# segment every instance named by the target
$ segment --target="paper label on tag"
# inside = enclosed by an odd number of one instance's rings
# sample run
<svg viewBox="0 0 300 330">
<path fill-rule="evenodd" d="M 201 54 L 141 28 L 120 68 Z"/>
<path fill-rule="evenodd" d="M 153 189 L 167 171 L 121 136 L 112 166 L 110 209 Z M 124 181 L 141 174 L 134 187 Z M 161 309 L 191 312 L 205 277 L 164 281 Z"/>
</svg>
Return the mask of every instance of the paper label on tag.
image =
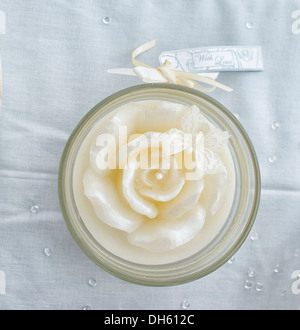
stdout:
<svg viewBox="0 0 300 330">
<path fill-rule="evenodd" d="M 171 63 L 173 69 L 196 73 L 207 72 L 232 71 L 259 71 L 263 70 L 262 51 L 260 46 L 216 46 L 212 47 L 204 47 L 187 49 L 170 51 L 165 51 L 160 54 L 159 58 L 161 65 L 167 60 Z"/>
</svg>

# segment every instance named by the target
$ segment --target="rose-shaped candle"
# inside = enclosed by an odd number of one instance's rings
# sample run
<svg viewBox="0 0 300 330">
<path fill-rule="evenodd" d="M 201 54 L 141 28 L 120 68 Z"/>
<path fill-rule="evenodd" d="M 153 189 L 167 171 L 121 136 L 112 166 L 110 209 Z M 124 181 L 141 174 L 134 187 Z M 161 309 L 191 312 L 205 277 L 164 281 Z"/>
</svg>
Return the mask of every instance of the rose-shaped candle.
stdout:
<svg viewBox="0 0 300 330">
<path fill-rule="evenodd" d="M 235 178 L 233 162 L 227 144 L 230 134 L 215 127 L 201 112 L 197 106 L 188 106 L 175 102 L 156 100 L 146 100 L 124 104 L 98 122 L 82 147 L 75 165 L 75 195 L 83 221 L 100 243 L 114 253 L 131 261 L 154 264 L 170 262 L 186 257 L 205 247 L 218 233 L 224 224 L 230 211 L 234 196 Z"/>
<path fill-rule="evenodd" d="M 260 176 L 257 158 L 249 137 L 237 119 L 218 101 L 194 89 L 170 84 L 143 84 L 119 91 L 103 100 L 84 116 L 73 131 L 64 149 L 61 160 L 58 181 L 60 205 L 69 230 L 80 247 L 95 263 L 116 276 L 138 284 L 160 286 L 181 284 L 203 277 L 221 266 L 235 254 L 250 232 L 257 213 L 260 197 Z"/>
</svg>

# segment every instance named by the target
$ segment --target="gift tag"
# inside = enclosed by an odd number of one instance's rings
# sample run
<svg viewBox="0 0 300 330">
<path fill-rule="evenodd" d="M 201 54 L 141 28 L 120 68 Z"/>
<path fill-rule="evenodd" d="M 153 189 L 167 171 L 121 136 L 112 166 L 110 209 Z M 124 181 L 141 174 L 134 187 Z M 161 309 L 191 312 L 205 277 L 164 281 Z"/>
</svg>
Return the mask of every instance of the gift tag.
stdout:
<svg viewBox="0 0 300 330">
<path fill-rule="evenodd" d="M 165 63 L 166 60 L 171 63 L 173 69 L 196 73 L 209 72 L 232 71 L 259 71 L 263 70 L 262 51 L 260 46 L 213 46 L 211 47 L 203 47 L 186 49 L 169 51 L 165 51 L 160 54 L 159 59 L 161 64 Z"/>
</svg>

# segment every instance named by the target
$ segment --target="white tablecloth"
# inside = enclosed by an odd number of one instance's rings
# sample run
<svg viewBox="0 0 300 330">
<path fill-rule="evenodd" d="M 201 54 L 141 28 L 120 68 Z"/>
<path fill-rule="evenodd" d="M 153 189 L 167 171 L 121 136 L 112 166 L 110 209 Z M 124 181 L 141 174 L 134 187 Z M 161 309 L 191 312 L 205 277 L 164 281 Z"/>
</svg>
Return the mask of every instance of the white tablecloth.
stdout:
<svg viewBox="0 0 300 330">
<path fill-rule="evenodd" d="M 81 0 L 71 1 L 2 0 L 0 4 L 0 53 L 2 65 L 2 102 L 0 112 L 0 309 L 183 309 L 300 309 L 300 284 L 295 276 L 300 268 L 300 68 L 300 0 L 249 0 L 245 1 L 225 0 L 141 0 Z M 57 183 L 59 162 L 66 141 L 79 120 L 98 102 L 118 90 L 141 83 L 136 77 L 109 75 L 106 69 L 118 67 L 131 67 L 131 53 L 134 48 L 152 39 L 157 39 L 157 47 L 141 56 L 142 61 L 157 67 L 160 52 L 167 50 L 220 45 L 261 45 L 263 53 L 264 72 L 222 72 L 217 80 L 234 88 L 233 94 L 218 90 L 210 94 L 237 115 L 250 136 L 258 155 L 262 177 L 262 195 L 260 209 L 252 232 L 233 260 L 208 276 L 188 284 L 165 288 L 145 287 L 125 282 L 107 273 L 92 262 L 75 243 L 64 222 L 58 200 Z M 103 21 L 103 17 L 111 17 L 107 25 Z"/>
</svg>

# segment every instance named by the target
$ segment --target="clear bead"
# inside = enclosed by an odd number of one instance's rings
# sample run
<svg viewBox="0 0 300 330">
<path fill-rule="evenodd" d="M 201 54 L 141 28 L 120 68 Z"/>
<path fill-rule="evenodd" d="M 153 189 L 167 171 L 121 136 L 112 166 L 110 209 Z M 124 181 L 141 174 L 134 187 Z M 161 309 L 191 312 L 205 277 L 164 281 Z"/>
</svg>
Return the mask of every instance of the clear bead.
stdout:
<svg viewBox="0 0 300 330">
<path fill-rule="evenodd" d="M 88 281 L 88 285 L 91 287 L 95 287 L 97 285 L 97 281 L 93 278 L 90 278 Z"/>
<path fill-rule="evenodd" d="M 280 265 L 278 264 L 277 264 L 274 269 L 274 274 L 278 274 L 278 275 L 282 274 L 283 271 Z"/>
<path fill-rule="evenodd" d="M 182 303 L 182 308 L 185 309 L 189 309 L 191 306 L 191 302 L 189 300 L 185 299 L 184 299 Z"/>
<path fill-rule="evenodd" d="M 235 261 L 235 256 L 234 256 L 230 259 L 229 259 L 228 263 L 231 264 L 233 264 Z"/>
<path fill-rule="evenodd" d="M 256 276 L 256 272 L 254 268 L 253 267 L 249 267 L 248 270 L 248 275 L 251 279 L 252 278 Z"/>
<path fill-rule="evenodd" d="M 234 115 L 239 121 L 240 119 L 240 117 L 238 113 L 234 113 Z"/>
<path fill-rule="evenodd" d="M 262 292 L 264 287 L 263 288 L 263 283 L 261 282 L 257 282 L 256 285 L 256 291 L 258 292 Z"/>
<path fill-rule="evenodd" d="M 245 25 L 247 29 L 252 29 L 254 27 L 254 23 L 252 21 L 249 21 L 245 22 Z"/>
<path fill-rule="evenodd" d="M 271 128 L 274 130 L 278 129 L 280 125 L 278 122 L 274 122 L 271 124 Z"/>
<path fill-rule="evenodd" d="M 35 214 L 38 213 L 39 209 L 38 205 L 33 205 L 30 210 L 32 214 L 33 213 Z"/>
<path fill-rule="evenodd" d="M 102 18 L 104 19 L 102 20 L 104 24 L 108 25 L 111 21 L 111 17 L 107 16 Z"/>
<path fill-rule="evenodd" d="M 254 231 L 254 232 L 251 233 L 250 238 L 253 242 L 254 241 L 258 240 L 259 236 L 258 233 Z"/>
<path fill-rule="evenodd" d="M 248 280 L 245 280 L 244 284 L 244 288 L 248 290 L 250 290 L 251 289 L 253 285 L 252 281 Z"/>
<path fill-rule="evenodd" d="M 275 155 L 271 155 L 269 156 L 268 157 L 268 161 L 272 164 L 276 162 L 277 158 Z"/>
<path fill-rule="evenodd" d="M 44 248 L 43 252 L 45 256 L 49 257 L 50 256 L 52 255 L 52 250 L 50 248 L 46 247 L 47 248 Z"/>
</svg>

